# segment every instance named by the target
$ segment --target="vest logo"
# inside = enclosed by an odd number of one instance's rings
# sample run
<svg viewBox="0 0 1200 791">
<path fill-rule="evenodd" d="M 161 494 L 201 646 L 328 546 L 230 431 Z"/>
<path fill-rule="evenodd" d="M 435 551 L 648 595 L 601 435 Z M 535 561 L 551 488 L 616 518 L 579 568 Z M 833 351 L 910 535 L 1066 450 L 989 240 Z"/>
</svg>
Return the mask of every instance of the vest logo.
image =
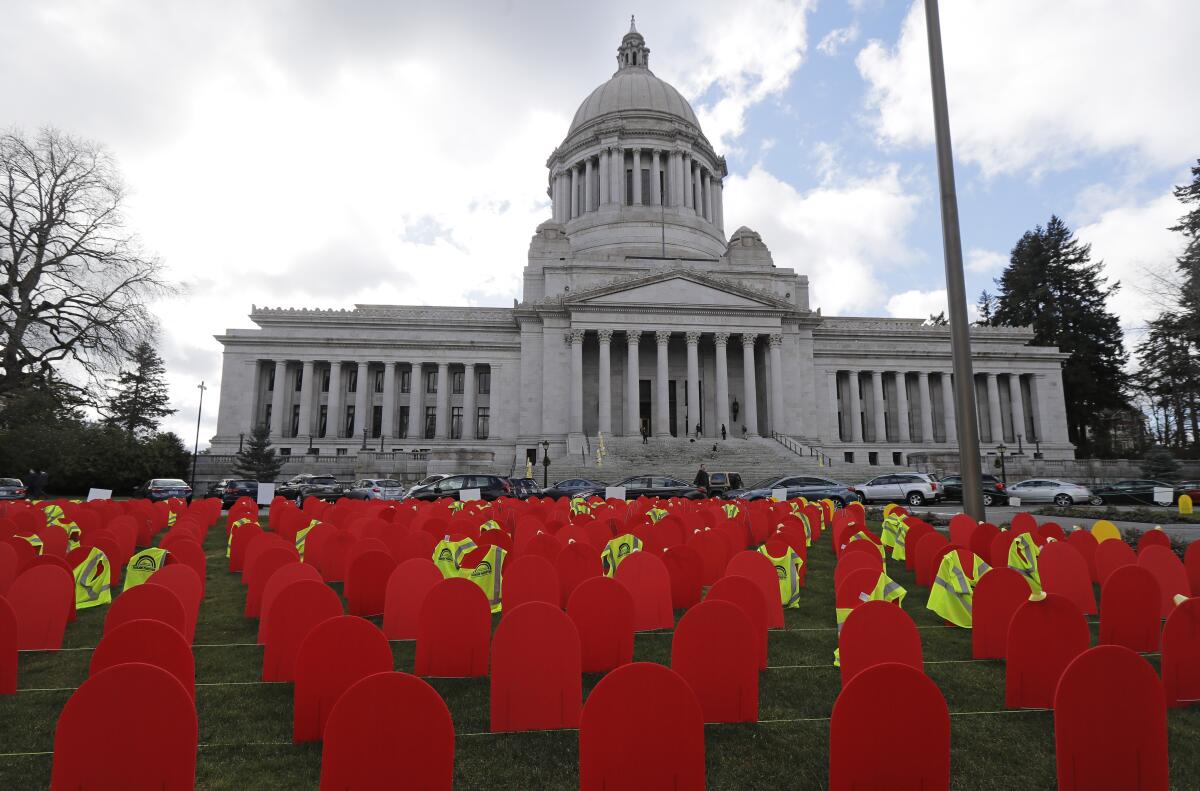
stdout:
<svg viewBox="0 0 1200 791">
<path fill-rule="evenodd" d="M 787 575 L 785 567 L 776 564 L 775 568 L 777 572 L 778 579 L 782 580 L 786 579 Z"/>
<path fill-rule="evenodd" d="M 491 575 L 493 568 L 491 564 L 485 560 L 480 562 L 478 566 L 473 570 L 470 576 L 473 578 L 482 577 Z"/>
<path fill-rule="evenodd" d="M 453 554 L 449 548 L 443 548 L 440 552 L 438 558 L 438 562 L 454 562 Z"/>
<path fill-rule="evenodd" d="M 142 555 L 135 560 L 133 567 L 134 570 L 139 571 L 156 571 L 158 567 L 157 561 L 151 555 Z"/>
<path fill-rule="evenodd" d="M 626 557 L 630 552 L 630 548 L 627 544 L 619 545 L 617 554 L 618 558 Z"/>
</svg>

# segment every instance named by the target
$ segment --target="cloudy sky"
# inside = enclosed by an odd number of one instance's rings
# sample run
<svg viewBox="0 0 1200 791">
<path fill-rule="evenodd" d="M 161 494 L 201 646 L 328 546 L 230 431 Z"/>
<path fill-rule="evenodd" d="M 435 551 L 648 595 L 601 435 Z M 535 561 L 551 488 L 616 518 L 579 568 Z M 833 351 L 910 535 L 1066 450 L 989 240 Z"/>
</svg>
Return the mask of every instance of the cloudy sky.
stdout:
<svg viewBox="0 0 1200 791">
<path fill-rule="evenodd" d="M 128 221 L 188 293 L 158 308 L 176 415 L 168 426 L 192 441 L 200 380 L 210 385 L 201 441 L 214 432 L 221 349 L 212 336 L 230 327 L 249 327 L 250 305 L 332 307 L 371 303 L 512 305 L 533 228 L 549 216 L 545 163 L 582 99 L 615 70 L 615 50 L 633 12 L 652 52 L 651 68 L 687 95 L 731 172 L 725 191 L 727 229 L 747 225 L 762 233 L 778 263 L 811 276 L 814 303 L 827 314 L 925 317 L 945 306 L 923 3 L 895 0 L 657 1 L 640 8 L 601 2 L 441 2 L 277 0 L 37 0 L 0 0 L 0 71 L 6 75 L 0 128 L 51 125 L 110 146 L 132 190 Z M 1181 240 L 1166 230 L 1183 212 L 1170 193 L 1200 156 L 1200 107 L 1191 83 L 1200 69 L 1200 3 L 1190 0 L 943 0 L 942 19 L 969 295 L 991 287 L 1019 235 L 1057 213 L 1076 229 L 1123 287 L 1114 307 L 1133 336 L 1154 311 L 1153 299 L 1140 288 L 1147 270 L 1169 268 Z"/>
</svg>

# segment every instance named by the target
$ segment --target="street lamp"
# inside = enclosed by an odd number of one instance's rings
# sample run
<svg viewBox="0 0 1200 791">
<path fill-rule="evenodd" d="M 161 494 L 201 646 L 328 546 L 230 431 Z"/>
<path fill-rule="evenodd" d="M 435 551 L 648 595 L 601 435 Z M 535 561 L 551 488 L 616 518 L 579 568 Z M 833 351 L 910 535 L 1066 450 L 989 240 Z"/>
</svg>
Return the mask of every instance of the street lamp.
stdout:
<svg viewBox="0 0 1200 791">
<path fill-rule="evenodd" d="M 239 453 L 243 452 L 244 435 L 244 431 L 239 434 Z"/>
<path fill-rule="evenodd" d="M 1005 459 L 1005 454 L 1008 448 L 1002 443 L 997 446 L 1002 474 L 1002 481 L 1007 488 L 1006 464 Z"/>
<path fill-rule="evenodd" d="M 198 451 L 198 440 L 199 436 L 202 412 L 203 398 L 204 392 L 207 389 L 203 381 L 197 386 L 200 391 L 200 396 L 198 408 L 197 423 L 195 438 L 190 484 L 193 494 L 195 490 L 195 479 Z"/>
<path fill-rule="evenodd" d="M 542 444 L 543 450 L 543 457 L 542 464 L 544 468 L 543 479 L 543 489 L 548 488 L 548 472 L 551 462 L 548 452 L 550 445 L 549 440 L 543 440 Z"/>
</svg>

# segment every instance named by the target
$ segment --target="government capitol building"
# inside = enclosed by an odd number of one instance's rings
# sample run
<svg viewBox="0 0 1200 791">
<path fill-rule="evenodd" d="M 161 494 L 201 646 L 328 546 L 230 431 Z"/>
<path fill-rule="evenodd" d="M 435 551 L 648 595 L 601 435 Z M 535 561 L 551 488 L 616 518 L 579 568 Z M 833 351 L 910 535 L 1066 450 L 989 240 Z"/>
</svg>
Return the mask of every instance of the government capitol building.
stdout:
<svg viewBox="0 0 1200 791">
<path fill-rule="evenodd" d="M 339 457 L 371 454 L 374 474 L 422 470 L 384 463 L 382 458 L 441 459 L 447 471 L 467 467 L 507 474 L 544 455 L 590 463 L 602 440 L 616 457 L 643 446 L 642 433 L 666 460 L 700 433 L 699 445 L 759 452 L 767 463 L 896 467 L 923 455 L 957 452 L 949 328 L 906 319 L 825 316 L 811 302 L 804 260 L 775 261 L 765 240 L 745 225 L 729 232 L 722 202 L 727 162 L 711 145 L 686 99 L 654 75 L 645 38 L 632 27 L 619 43 L 616 72 L 582 101 L 563 140 L 546 161 L 551 214 L 532 234 L 520 301 L 510 308 L 440 307 L 359 304 L 353 310 L 252 308 L 253 329 L 231 329 L 221 336 L 223 363 L 217 431 L 210 454 L 233 454 L 255 425 L 266 423 L 279 453 L 306 456 L 317 472 Z M 1030 328 L 972 327 L 973 360 L 981 444 L 1039 451 L 1046 460 L 1075 458 L 1068 440 L 1059 349 L 1032 345 Z M 613 475 L 657 470 L 614 470 Z"/>
</svg>

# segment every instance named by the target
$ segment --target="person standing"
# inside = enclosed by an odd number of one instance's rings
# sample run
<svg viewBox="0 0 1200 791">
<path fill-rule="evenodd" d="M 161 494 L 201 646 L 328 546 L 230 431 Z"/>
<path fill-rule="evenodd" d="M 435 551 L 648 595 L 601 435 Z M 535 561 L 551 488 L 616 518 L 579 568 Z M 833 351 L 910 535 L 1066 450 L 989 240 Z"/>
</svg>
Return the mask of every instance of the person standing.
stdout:
<svg viewBox="0 0 1200 791">
<path fill-rule="evenodd" d="M 725 424 L 721 424 L 721 437 L 723 441 L 727 439 L 727 432 Z"/>
<path fill-rule="evenodd" d="M 39 484 L 39 490 L 42 497 L 46 497 L 48 489 L 48 473 L 44 470 L 39 472 L 38 476 Z"/>
<path fill-rule="evenodd" d="M 709 475 L 704 464 L 701 464 L 698 472 L 693 483 L 697 487 L 703 490 L 705 497 L 710 497 L 710 480 Z"/>
<path fill-rule="evenodd" d="M 31 500 L 36 500 L 40 498 L 41 494 L 40 490 L 38 473 L 30 468 L 25 482 L 28 491 L 28 495 Z"/>
<path fill-rule="evenodd" d="M 641 430 L 642 444 L 648 444 L 648 436 L 649 434 L 647 424 L 643 421 L 641 426 Z"/>
</svg>

